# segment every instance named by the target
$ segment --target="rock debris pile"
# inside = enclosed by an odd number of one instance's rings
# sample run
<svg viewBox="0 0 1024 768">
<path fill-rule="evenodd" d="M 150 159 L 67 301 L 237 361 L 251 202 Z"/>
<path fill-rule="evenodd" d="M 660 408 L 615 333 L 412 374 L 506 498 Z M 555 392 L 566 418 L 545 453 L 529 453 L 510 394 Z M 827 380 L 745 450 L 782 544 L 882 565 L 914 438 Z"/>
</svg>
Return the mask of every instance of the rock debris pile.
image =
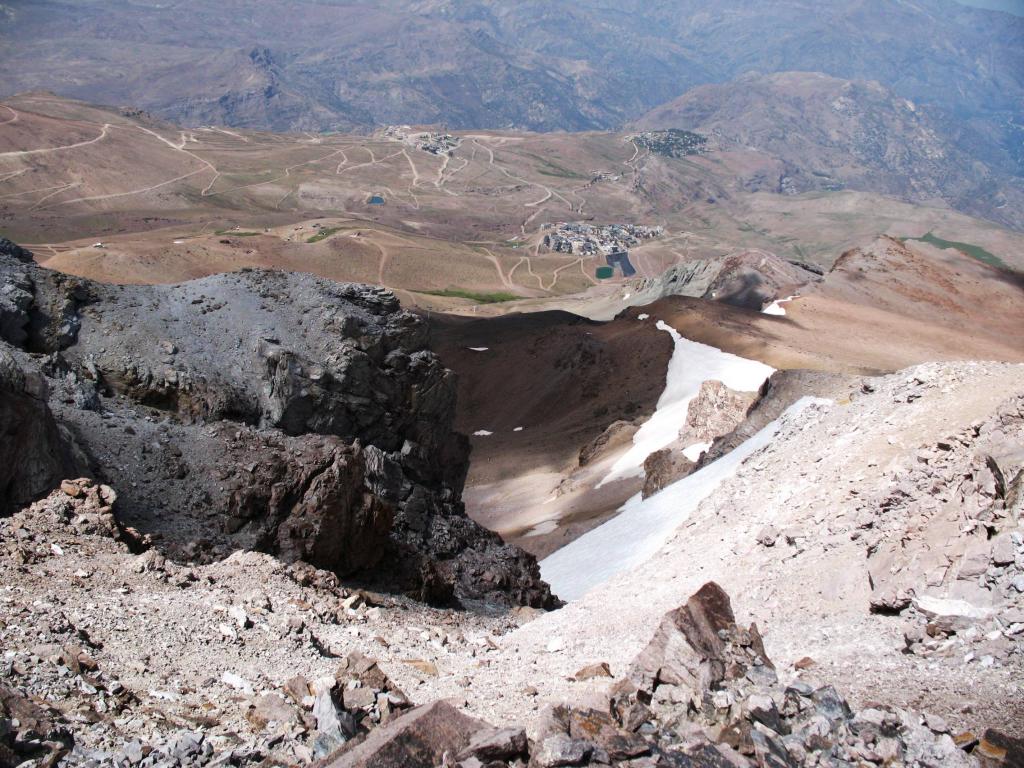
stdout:
<svg viewBox="0 0 1024 768">
<path fill-rule="evenodd" d="M 991 730 L 980 738 L 970 734 L 951 735 L 942 719 L 879 705 L 855 711 L 831 685 L 814 686 L 798 678 L 784 685 L 767 655 L 757 626 L 737 626 L 729 598 L 716 583 L 707 583 L 683 606 L 665 616 L 651 641 L 607 695 L 594 697 L 593 701 L 552 706 L 543 713 L 536 738 L 529 741 L 521 728 L 495 728 L 466 716 L 441 701 L 418 709 L 374 733 L 364 744 L 344 749 L 324 764 L 331 768 L 440 765 L 455 768 L 547 768 L 601 765 L 690 768 L 902 765 L 931 768 L 1004 764 L 1024 756 L 1024 742 Z"/>
</svg>

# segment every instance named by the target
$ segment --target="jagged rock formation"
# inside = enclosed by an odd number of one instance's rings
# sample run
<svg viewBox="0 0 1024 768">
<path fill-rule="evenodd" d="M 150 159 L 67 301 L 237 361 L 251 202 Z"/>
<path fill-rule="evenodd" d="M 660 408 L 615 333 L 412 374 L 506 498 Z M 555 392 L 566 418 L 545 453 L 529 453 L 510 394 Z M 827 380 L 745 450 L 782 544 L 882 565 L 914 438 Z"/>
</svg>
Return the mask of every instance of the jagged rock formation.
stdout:
<svg viewBox="0 0 1024 768">
<path fill-rule="evenodd" d="M 553 604 L 532 559 L 465 518 L 460 498 L 468 463 L 468 440 L 454 432 L 455 378 L 426 347 L 428 328 L 416 315 L 402 311 L 395 296 L 385 289 L 331 282 L 306 275 L 253 271 L 218 276 L 177 286 L 115 287 L 67 277 L 9 256 L 0 256 L 0 276 L 7 287 L 0 301 L 0 332 L 22 369 L 47 374 L 54 391 L 49 401 L 58 421 L 68 426 L 93 460 L 95 473 L 122 491 L 122 519 L 144 533 L 158 535 L 167 553 L 191 560 L 225 556 L 239 546 L 253 547 L 348 574 L 358 571 L 381 584 L 414 590 L 425 599 L 494 598 L 540 606 Z"/>
<path fill-rule="evenodd" d="M 653 300 L 669 296 L 683 296 L 716 300 L 731 305 L 759 311 L 771 302 L 800 292 L 805 286 L 820 281 L 820 274 L 805 265 L 791 263 L 773 254 L 758 250 L 750 250 L 719 257 L 688 261 L 675 265 L 642 289 Z"/>
<path fill-rule="evenodd" d="M 700 455 L 689 457 L 682 452 L 693 446 L 710 446 L 719 438 L 730 433 L 743 423 L 752 409 L 763 393 L 742 392 L 731 389 L 719 381 L 710 380 L 703 382 L 697 395 L 689 404 L 686 421 L 673 443 L 647 457 L 644 464 L 645 480 L 642 493 L 644 499 L 679 479 L 686 476 L 699 466 Z"/>
<path fill-rule="evenodd" d="M 717 460 L 744 442 L 772 421 L 780 417 L 786 408 L 805 396 L 836 398 L 843 397 L 856 382 L 856 377 L 831 372 L 804 370 L 779 370 L 772 374 L 762 387 L 743 419 L 727 432 L 722 433 L 711 441 L 712 445 L 701 456 L 697 462 L 697 469 Z"/>
</svg>

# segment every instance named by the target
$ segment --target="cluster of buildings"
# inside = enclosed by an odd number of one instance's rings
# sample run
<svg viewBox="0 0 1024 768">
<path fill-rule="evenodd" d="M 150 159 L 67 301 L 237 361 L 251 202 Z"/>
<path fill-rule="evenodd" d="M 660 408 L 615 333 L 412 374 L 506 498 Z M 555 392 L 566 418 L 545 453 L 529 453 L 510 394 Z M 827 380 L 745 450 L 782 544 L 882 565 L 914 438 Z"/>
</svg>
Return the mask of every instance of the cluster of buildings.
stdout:
<svg viewBox="0 0 1024 768">
<path fill-rule="evenodd" d="M 679 129 L 670 129 L 661 131 L 650 131 L 637 134 L 628 138 L 636 145 L 645 147 L 653 153 L 668 157 L 677 158 L 703 154 L 707 149 L 707 138 L 701 134 Z"/>
<path fill-rule="evenodd" d="M 638 245 L 643 241 L 661 236 L 665 232 L 662 226 L 651 227 L 629 224 L 613 224 L 601 226 L 595 226 L 583 223 L 566 223 L 550 224 L 543 225 L 545 232 L 543 245 L 553 251 L 585 255 L 597 255 L 602 254 L 608 256 L 621 253 L 628 253 L 628 249 Z"/>
<path fill-rule="evenodd" d="M 389 126 L 384 133 L 384 137 L 409 144 L 422 151 L 437 155 L 451 154 L 460 144 L 461 139 L 448 133 L 441 133 L 426 131 L 415 131 L 409 126 Z"/>
</svg>

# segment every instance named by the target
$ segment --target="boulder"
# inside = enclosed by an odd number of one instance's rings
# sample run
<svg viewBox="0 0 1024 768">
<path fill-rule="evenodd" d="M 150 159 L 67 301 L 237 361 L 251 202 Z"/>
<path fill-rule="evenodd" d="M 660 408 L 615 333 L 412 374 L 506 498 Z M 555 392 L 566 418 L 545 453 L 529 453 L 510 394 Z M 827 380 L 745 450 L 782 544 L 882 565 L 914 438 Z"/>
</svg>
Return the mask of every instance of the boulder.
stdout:
<svg viewBox="0 0 1024 768">
<path fill-rule="evenodd" d="M 766 668 L 773 677 L 774 669 L 765 652 L 763 642 L 755 624 L 744 630 L 736 624 L 729 597 L 719 585 L 709 581 L 681 607 L 666 614 L 648 645 L 634 660 L 628 672 L 628 680 L 637 689 L 650 695 L 660 686 L 667 685 L 681 689 L 682 700 L 701 701 L 705 694 L 725 680 L 744 676 L 751 665 Z"/>
<path fill-rule="evenodd" d="M 237 533 L 247 526 L 253 526 L 253 537 L 287 561 L 301 560 L 344 575 L 376 565 L 383 556 L 391 532 L 393 511 L 390 505 L 367 491 L 364 484 L 365 462 L 363 455 L 335 438 L 312 436 L 288 441 L 291 451 L 275 450 L 256 438 L 247 453 L 254 462 L 243 482 L 237 483 L 226 500 L 225 523 L 230 533 Z"/>
<path fill-rule="evenodd" d="M 477 736 L 492 730 L 486 723 L 462 713 L 448 702 L 441 700 L 414 709 L 372 732 L 360 743 L 348 748 L 343 748 L 319 764 L 319 768 L 434 768 L 442 763 L 446 755 L 453 756 L 466 750 Z"/>
<path fill-rule="evenodd" d="M 581 449 L 578 458 L 578 463 L 580 467 L 586 466 L 605 456 L 612 450 L 630 445 L 639 427 L 631 422 L 618 420 L 611 424 L 596 438 Z"/>
<path fill-rule="evenodd" d="M 644 466 L 645 477 L 642 492 L 642 498 L 648 498 L 669 485 L 689 475 L 697 466 L 695 462 L 689 460 L 681 451 L 681 446 L 673 445 L 672 447 L 661 449 L 652 453 L 645 459 Z"/>
<path fill-rule="evenodd" d="M 525 730 L 521 728 L 492 728 L 479 731 L 471 740 L 468 746 L 456 756 L 456 760 L 463 761 L 473 758 L 484 762 L 497 761 L 510 761 L 518 759 L 527 755 L 529 747 Z"/>
</svg>

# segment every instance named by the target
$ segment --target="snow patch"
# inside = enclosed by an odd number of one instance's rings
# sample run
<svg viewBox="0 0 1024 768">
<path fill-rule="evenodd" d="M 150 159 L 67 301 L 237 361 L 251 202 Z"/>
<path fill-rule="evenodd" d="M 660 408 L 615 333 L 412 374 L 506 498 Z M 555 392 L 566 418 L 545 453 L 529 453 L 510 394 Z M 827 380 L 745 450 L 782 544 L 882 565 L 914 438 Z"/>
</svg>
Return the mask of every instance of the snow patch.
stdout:
<svg viewBox="0 0 1024 768">
<path fill-rule="evenodd" d="M 689 405 L 706 380 L 718 380 L 735 391 L 757 391 L 775 369 L 758 361 L 749 360 L 682 337 L 676 330 L 662 321 L 658 321 L 657 328 L 671 334 L 675 342 L 675 348 L 668 366 L 666 386 L 658 402 L 655 413 L 634 435 L 633 445 L 613 466 L 611 472 L 597 485 L 598 489 L 611 481 L 641 475 L 644 461 L 652 453 L 668 445 L 677 438 L 680 429 L 685 423 Z"/>
<path fill-rule="evenodd" d="M 683 450 L 683 454 L 690 462 L 696 462 L 702 453 L 708 450 L 713 445 L 709 442 L 694 443 Z"/>
<path fill-rule="evenodd" d="M 650 315 L 645 313 L 643 313 L 638 315 L 637 319 L 641 321 L 649 319 Z"/>
<path fill-rule="evenodd" d="M 489 348 L 487 347 L 470 347 L 469 350 L 476 352 L 485 352 L 489 350 Z"/>
<path fill-rule="evenodd" d="M 831 404 L 829 400 L 805 397 L 790 406 L 779 420 L 773 421 L 753 436 L 717 461 L 674 483 L 645 500 L 638 493 L 620 508 L 619 514 L 541 561 L 541 576 L 562 600 L 575 600 L 612 577 L 640 565 L 656 553 L 666 543 L 673 532 L 695 511 L 699 504 L 735 473 L 743 461 L 772 442 L 778 432 L 781 420 L 794 417 L 812 404 Z"/>
<path fill-rule="evenodd" d="M 487 430 L 481 429 L 473 433 L 474 436 L 485 437 L 492 436 L 493 432 Z"/>
<path fill-rule="evenodd" d="M 524 428 L 520 426 L 513 429 L 513 433 L 514 432 L 518 433 L 523 431 L 525 429 Z"/>
<path fill-rule="evenodd" d="M 784 316 L 787 314 L 782 305 L 791 301 L 799 297 L 798 295 L 793 295 L 788 297 L 774 301 L 762 309 L 763 314 L 778 316 Z"/>
</svg>

